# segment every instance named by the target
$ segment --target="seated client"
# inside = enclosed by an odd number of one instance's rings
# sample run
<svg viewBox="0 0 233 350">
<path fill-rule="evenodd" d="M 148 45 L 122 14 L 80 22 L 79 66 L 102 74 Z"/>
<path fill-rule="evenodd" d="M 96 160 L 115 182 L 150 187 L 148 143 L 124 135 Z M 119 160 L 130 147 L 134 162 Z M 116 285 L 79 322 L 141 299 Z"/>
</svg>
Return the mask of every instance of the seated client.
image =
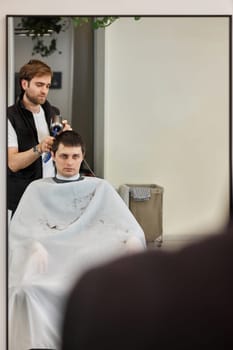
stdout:
<svg viewBox="0 0 233 350">
<path fill-rule="evenodd" d="M 145 239 L 143 231 L 130 211 L 116 191 L 107 181 L 94 177 L 86 177 L 79 174 L 80 166 L 84 158 L 85 151 L 82 139 L 75 131 L 69 130 L 62 133 L 56 137 L 52 149 L 52 155 L 56 168 L 56 176 L 52 178 L 46 178 L 34 181 L 28 186 L 9 225 L 9 350 L 48 349 L 60 349 L 61 327 L 65 297 L 78 276 L 91 267 L 110 260 L 132 251 L 145 248 Z"/>
</svg>

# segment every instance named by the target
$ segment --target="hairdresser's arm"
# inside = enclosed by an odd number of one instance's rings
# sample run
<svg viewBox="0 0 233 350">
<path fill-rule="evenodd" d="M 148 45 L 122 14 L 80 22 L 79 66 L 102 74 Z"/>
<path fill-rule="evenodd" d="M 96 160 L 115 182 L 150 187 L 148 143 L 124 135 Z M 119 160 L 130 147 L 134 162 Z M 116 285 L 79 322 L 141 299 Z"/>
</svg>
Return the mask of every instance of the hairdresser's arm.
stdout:
<svg viewBox="0 0 233 350">
<path fill-rule="evenodd" d="M 34 152 L 33 147 L 29 149 L 26 151 L 20 152 L 18 151 L 18 147 L 8 147 L 8 165 L 11 170 L 11 171 L 16 172 L 27 167 L 37 160 L 43 152 L 47 152 L 51 150 L 51 147 L 53 143 L 54 138 L 50 136 L 46 136 L 37 146 L 36 144 L 38 152 Z"/>
</svg>

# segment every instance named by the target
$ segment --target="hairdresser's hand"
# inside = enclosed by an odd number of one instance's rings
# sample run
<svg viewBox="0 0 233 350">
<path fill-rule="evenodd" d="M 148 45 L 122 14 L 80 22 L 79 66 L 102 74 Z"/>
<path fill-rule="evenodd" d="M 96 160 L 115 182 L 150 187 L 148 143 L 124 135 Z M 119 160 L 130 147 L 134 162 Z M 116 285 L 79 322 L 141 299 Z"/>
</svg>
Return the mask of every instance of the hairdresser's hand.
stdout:
<svg viewBox="0 0 233 350">
<path fill-rule="evenodd" d="M 38 146 L 39 150 L 41 153 L 44 152 L 48 152 L 50 151 L 54 141 L 54 137 L 50 136 L 45 137 L 43 140 L 42 140 Z"/>
<path fill-rule="evenodd" d="M 67 120 L 62 120 L 63 127 L 62 131 L 72 130 L 71 126 L 69 125 Z"/>
</svg>

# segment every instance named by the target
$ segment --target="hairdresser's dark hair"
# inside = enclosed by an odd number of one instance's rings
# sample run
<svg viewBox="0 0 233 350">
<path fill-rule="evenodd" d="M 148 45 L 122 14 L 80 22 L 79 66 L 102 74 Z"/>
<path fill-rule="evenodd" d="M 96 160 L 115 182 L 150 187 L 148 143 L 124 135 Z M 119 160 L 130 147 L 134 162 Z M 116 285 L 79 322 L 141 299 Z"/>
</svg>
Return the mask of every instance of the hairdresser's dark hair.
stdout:
<svg viewBox="0 0 233 350">
<path fill-rule="evenodd" d="M 85 155 L 85 145 L 83 140 L 80 134 L 73 130 L 69 130 L 62 132 L 56 136 L 54 142 L 52 146 L 52 150 L 54 153 L 55 154 L 58 148 L 59 144 L 63 144 L 65 146 L 71 147 L 75 147 L 80 146 L 82 151 L 83 155 Z"/>
<path fill-rule="evenodd" d="M 21 68 L 19 72 L 19 85 L 20 83 L 21 92 L 25 91 L 22 89 L 21 82 L 23 79 L 28 81 L 29 82 L 36 76 L 41 77 L 39 76 L 50 75 L 52 79 L 53 73 L 50 67 L 45 63 L 39 60 L 33 59 L 31 60 L 23 66 Z"/>
</svg>

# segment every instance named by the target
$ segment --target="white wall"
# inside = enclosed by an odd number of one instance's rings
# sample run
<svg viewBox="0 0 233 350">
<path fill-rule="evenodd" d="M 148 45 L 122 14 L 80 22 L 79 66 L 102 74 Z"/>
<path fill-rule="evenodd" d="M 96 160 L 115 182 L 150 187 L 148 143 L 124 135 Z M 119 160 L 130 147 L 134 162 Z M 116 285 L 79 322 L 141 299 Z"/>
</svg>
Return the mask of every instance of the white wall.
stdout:
<svg viewBox="0 0 233 350">
<path fill-rule="evenodd" d="M 226 220 L 229 196 L 229 139 L 228 135 L 229 123 L 229 18 L 221 17 L 189 17 L 145 17 L 136 22 L 133 18 L 122 18 L 107 28 L 105 38 L 105 143 L 104 176 L 117 188 L 123 183 L 140 184 L 157 184 L 164 187 L 163 216 L 164 240 L 166 235 L 183 235 L 211 232 L 221 226 Z"/>
<path fill-rule="evenodd" d="M 91 14 L 95 15 L 100 14 L 170 14 L 232 14 L 233 10 L 233 5 L 231 0 L 214 1 L 212 0 L 175 0 L 159 0 L 155 2 L 154 0 L 145 0 L 139 3 L 132 0 L 130 1 L 120 0 L 116 1 L 98 0 L 68 0 L 64 3 L 59 3 L 53 0 L 49 1 L 43 0 L 37 3 L 26 0 L 22 3 L 15 0 L 9 0 L 1 4 L 0 15 L 0 33 L 1 37 L 0 42 L 1 47 L 0 54 L 0 76 L 5 77 L 6 73 L 6 14 L 28 15 L 33 14 L 47 14 L 54 15 L 54 13 L 61 15 L 80 14 Z M 5 160 L 6 140 L 5 124 L 6 118 L 6 88 L 4 78 L 0 82 L 0 96 L 1 100 L 0 107 L 1 128 L 0 147 L 0 163 L 1 175 L 0 190 L 1 196 L 0 209 L 1 234 L 0 255 L 0 280 L 1 284 L 0 295 L 0 349 L 4 350 L 6 342 L 6 319 L 5 315 L 6 305 L 6 263 L 6 230 L 5 232 L 6 214 L 5 196 L 6 190 L 6 164 Z"/>
</svg>

